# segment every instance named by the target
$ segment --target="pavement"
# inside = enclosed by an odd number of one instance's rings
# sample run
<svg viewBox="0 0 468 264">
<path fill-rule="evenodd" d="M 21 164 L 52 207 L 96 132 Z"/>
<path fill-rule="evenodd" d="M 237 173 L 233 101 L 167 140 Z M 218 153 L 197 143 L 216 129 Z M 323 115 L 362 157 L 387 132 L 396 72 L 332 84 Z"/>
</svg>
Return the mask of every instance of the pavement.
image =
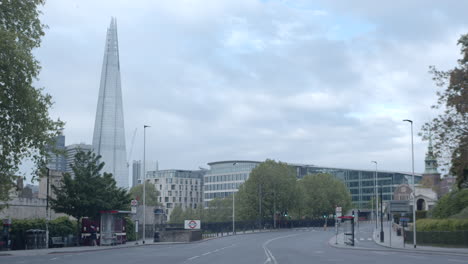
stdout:
<svg viewBox="0 0 468 264">
<path fill-rule="evenodd" d="M 147 244 L 143 246 L 136 246 L 119 248 L 114 246 L 112 250 L 96 250 L 85 252 L 75 252 L 34 255 L 20 255 L 0 257 L 0 263 L 17 264 L 27 264 L 58 263 L 71 264 L 94 263 L 110 263 L 114 264 L 127 263 L 145 264 L 150 263 L 214 263 L 260 263 L 267 264 L 290 263 L 330 263 L 359 264 L 366 263 L 370 261 L 382 264 L 409 263 L 420 264 L 434 264 L 444 263 L 455 264 L 468 262 L 468 255 L 419 254 L 409 251 L 398 251 L 377 245 L 374 241 L 368 241 L 369 230 L 373 230 L 372 226 L 361 226 L 357 238 L 359 245 L 358 249 L 349 247 L 345 250 L 341 247 L 332 247 L 328 244 L 335 241 L 335 233 L 333 227 L 327 230 L 306 228 L 287 230 L 280 230 L 273 232 L 257 232 L 249 234 L 225 236 L 196 243 L 162 244 Z M 375 247 L 362 250 L 358 250 L 373 245 Z M 364 241 L 359 238 L 366 238 Z"/>
<path fill-rule="evenodd" d="M 384 242 L 380 242 L 380 229 L 374 230 L 373 239 L 375 243 L 381 246 L 389 248 L 410 251 L 414 251 L 430 253 L 436 252 L 439 253 L 462 254 L 466 254 L 468 258 L 468 248 L 460 248 L 444 247 L 422 246 L 418 245 L 414 248 L 413 244 L 404 244 L 402 236 L 397 236 L 396 230 L 392 229 L 389 222 L 384 222 Z"/>
<path fill-rule="evenodd" d="M 349 228 L 345 227 L 341 228 L 337 234 L 329 240 L 329 245 L 338 248 L 346 249 L 367 250 L 392 251 L 393 252 L 405 252 L 419 254 L 430 254 L 453 255 L 466 256 L 468 259 L 468 248 L 433 247 L 431 246 L 418 246 L 414 249 L 413 244 L 403 244 L 403 236 L 397 236 L 396 230 L 390 229 L 390 222 L 384 222 L 383 230 L 384 232 L 384 242 L 380 242 L 380 233 L 381 229 L 379 224 L 377 230 L 375 227 L 375 223 L 369 223 L 363 224 L 358 228 L 356 224 L 355 233 L 355 246 L 346 245 L 344 241 L 349 241 L 349 237 L 344 235 L 350 230 L 344 230 Z"/>
</svg>

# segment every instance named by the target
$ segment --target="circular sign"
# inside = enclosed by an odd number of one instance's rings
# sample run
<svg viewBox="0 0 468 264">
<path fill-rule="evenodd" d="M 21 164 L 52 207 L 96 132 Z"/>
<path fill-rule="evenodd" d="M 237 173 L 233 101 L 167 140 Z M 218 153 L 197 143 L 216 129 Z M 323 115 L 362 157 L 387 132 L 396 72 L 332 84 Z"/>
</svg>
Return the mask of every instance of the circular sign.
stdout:
<svg viewBox="0 0 468 264">
<path fill-rule="evenodd" d="M 131 200 L 131 206 L 137 206 L 138 205 L 138 201 L 136 200 Z"/>
<path fill-rule="evenodd" d="M 188 223 L 189 228 L 194 229 L 198 226 L 197 225 L 196 221 L 192 220 Z"/>
</svg>

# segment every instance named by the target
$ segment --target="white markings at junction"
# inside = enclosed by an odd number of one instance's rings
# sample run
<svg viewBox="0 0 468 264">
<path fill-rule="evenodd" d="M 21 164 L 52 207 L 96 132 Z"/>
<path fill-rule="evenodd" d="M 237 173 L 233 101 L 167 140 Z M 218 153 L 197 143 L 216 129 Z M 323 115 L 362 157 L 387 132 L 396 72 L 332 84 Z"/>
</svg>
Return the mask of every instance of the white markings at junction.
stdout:
<svg viewBox="0 0 468 264">
<path fill-rule="evenodd" d="M 271 252 L 267 247 L 268 244 L 273 241 L 276 240 L 284 238 L 291 237 L 299 235 L 300 234 L 294 234 L 292 235 L 282 236 L 271 239 L 266 241 L 262 246 L 264 250 L 267 257 L 267 258 L 263 264 L 270 263 L 270 262 L 276 264 L 278 263 L 275 258 L 273 254 Z"/>
</svg>

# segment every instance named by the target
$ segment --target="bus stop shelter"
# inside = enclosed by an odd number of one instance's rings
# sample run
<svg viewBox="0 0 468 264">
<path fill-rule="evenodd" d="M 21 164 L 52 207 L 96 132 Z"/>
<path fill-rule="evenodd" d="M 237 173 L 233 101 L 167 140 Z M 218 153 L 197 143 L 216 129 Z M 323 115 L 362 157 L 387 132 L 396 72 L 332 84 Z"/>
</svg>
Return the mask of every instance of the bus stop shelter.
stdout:
<svg viewBox="0 0 468 264">
<path fill-rule="evenodd" d="M 125 216 L 126 215 L 131 213 L 131 211 L 113 210 L 106 211 L 101 211 L 100 224 L 100 245 L 110 245 L 125 244 L 126 242 Z"/>
</svg>

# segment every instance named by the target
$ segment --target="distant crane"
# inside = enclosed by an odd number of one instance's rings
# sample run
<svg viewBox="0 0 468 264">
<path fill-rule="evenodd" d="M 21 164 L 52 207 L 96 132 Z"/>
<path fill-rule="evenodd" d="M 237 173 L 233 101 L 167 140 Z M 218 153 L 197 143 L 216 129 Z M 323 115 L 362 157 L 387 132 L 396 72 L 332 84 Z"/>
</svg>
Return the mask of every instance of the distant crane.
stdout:
<svg viewBox="0 0 468 264">
<path fill-rule="evenodd" d="M 132 156 L 132 153 L 134 145 L 135 137 L 137 132 L 137 128 L 136 127 L 133 133 L 130 147 L 127 163 L 127 169 L 130 165 L 130 161 Z"/>
</svg>

